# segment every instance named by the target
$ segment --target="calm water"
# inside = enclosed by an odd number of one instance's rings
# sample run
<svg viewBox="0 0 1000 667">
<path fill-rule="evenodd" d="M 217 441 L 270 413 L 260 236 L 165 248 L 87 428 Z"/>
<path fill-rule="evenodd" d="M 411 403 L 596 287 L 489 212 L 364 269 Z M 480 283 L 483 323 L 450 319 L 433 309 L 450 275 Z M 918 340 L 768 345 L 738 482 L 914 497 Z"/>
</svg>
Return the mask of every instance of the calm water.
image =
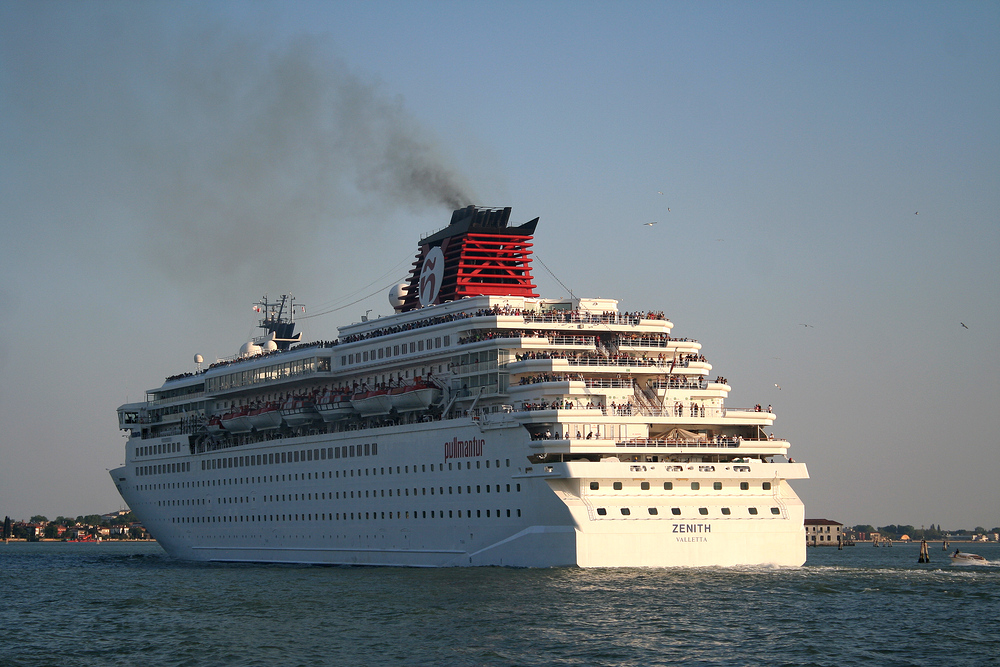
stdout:
<svg viewBox="0 0 1000 667">
<path fill-rule="evenodd" d="M 990 560 L 989 566 L 953 567 L 939 545 L 933 546 L 931 565 L 917 565 L 918 546 L 810 549 L 806 567 L 790 569 L 610 570 L 519 570 L 498 568 L 431 570 L 189 564 L 172 560 L 154 544 L 0 543 L 0 665 L 123 665 L 149 667 L 163 665 L 769 665 L 1000 665 L 1000 544 L 968 546 Z"/>
</svg>

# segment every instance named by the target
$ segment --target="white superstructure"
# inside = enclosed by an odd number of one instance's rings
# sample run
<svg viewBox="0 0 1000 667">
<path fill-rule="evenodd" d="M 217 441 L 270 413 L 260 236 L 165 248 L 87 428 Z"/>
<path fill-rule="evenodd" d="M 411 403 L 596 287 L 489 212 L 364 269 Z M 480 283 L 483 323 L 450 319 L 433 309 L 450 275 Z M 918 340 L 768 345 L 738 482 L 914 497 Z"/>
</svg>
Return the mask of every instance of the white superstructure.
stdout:
<svg viewBox="0 0 1000 667">
<path fill-rule="evenodd" d="M 805 560 L 804 511 L 788 480 L 808 477 L 805 465 L 786 458 L 788 442 L 768 435 L 775 415 L 762 408 L 734 409 L 723 405 L 730 388 L 725 378 L 708 379 L 712 370 L 697 341 L 670 336 L 673 324 L 659 312 L 621 313 L 613 299 L 540 299 L 530 281 L 530 239 L 537 221 L 508 227 L 509 209 L 457 210 L 448 228 L 423 240 L 408 285 L 392 292 L 397 314 L 340 328 L 337 340 L 303 344 L 292 333 L 292 299 L 261 303 L 266 335 L 233 360 L 169 379 L 140 402 L 118 408 L 120 427 L 128 433 L 125 465 L 110 472 L 122 496 L 147 529 L 173 557 L 200 560 L 427 566 L 690 566 L 756 564 L 801 565 Z"/>
</svg>

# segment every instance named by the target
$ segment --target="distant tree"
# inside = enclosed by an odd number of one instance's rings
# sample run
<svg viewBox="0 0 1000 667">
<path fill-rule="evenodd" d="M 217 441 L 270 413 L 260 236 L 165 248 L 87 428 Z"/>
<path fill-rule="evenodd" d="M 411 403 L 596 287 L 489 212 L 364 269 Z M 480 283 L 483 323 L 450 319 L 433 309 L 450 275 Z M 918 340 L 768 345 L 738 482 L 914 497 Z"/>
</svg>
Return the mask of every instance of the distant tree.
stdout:
<svg viewBox="0 0 1000 667">
<path fill-rule="evenodd" d="M 876 530 L 873 526 L 865 524 L 866 525 L 857 525 L 852 528 L 855 532 L 864 533 L 869 533 L 876 532 Z"/>
<path fill-rule="evenodd" d="M 11 529 L 13 525 L 9 516 L 5 516 L 5 519 L 3 525 L 3 533 L 2 535 L 4 539 L 10 538 L 12 535 Z"/>
<path fill-rule="evenodd" d="M 59 536 L 58 528 L 59 530 L 59 525 L 53 522 L 50 522 L 45 526 L 44 531 L 44 535 L 46 538 L 53 539 Z"/>
<path fill-rule="evenodd" d="M 47 517 L 43 515 L 35 515 L 31 517 L 30 522 L 37 524 L 48 523 Z"/>
<path fill-rule="evenodd" d="M 982 534 L 986 532 L 984 528 L 980 526 L 977 526 L 974 532 L 978 534 Z"/>
</svg>

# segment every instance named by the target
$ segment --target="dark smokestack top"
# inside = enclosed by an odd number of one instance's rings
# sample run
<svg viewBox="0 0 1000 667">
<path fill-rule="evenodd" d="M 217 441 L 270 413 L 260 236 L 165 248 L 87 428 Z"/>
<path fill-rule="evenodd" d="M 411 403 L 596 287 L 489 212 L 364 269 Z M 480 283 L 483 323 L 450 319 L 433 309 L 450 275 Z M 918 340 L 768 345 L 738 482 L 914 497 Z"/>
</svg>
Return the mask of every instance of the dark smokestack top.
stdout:
<svg viewBox="0 0 1000 667">
<path fill-rule="evenodd" d="M 539 217 L 515 227 L 508 226 L 512 207 L 498 208 L 488 208 L 471 205 L 464 208 L 456 209 L 453 213 L 449 226 L 430 236 L 421 240 L 420 245 L 434 245 L 446 238 L 468 232 L 484 234 L 510 234 L 532 236 L 539 219 Z"/>
</svg>

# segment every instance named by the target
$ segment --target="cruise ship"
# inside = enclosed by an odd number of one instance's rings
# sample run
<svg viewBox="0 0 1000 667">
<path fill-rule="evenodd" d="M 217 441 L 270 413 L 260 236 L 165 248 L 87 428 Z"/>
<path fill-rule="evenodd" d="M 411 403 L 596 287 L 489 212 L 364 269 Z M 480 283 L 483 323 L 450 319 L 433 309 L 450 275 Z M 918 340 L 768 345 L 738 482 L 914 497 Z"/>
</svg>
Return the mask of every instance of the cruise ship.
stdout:
<svg viewBox="0 0 1000 667">
<path fill-rule="evenodd" d="M 304 342 L 294 319 L 300 305 L 289 295 L 256 304 L 263 334 L 242 346 L 238 355 L 197 370 L 170 377 L 141 401 L 118 407 L 119 426 L 126 433 L 125 464 L 109 473 L 127 505 L 171 557 L 201 561 L 338 564 L 378 566 L 651 567 L 764 565 L 799 566 L 805 562 L 804 507 L 788 481 L 809 477 L 805 465 L 788 457 L 789 442 L 771 433 L 775 416 L 769 407 L 726 407 L 730 383 L 716 374 L 696 339 L 673 336 L 673 323 L 659 311 L 621 311 L 616 300 L 601 298 L 542 298 L 533 283 L 531 248 L 538 219 L 511 225 L 511 208 L 468 207 L 454 211 L 449 226 L 420 240 L 410 275 L 388 293 L 394 313 L 341 327 L 335 339 Z"/>
</svg>

